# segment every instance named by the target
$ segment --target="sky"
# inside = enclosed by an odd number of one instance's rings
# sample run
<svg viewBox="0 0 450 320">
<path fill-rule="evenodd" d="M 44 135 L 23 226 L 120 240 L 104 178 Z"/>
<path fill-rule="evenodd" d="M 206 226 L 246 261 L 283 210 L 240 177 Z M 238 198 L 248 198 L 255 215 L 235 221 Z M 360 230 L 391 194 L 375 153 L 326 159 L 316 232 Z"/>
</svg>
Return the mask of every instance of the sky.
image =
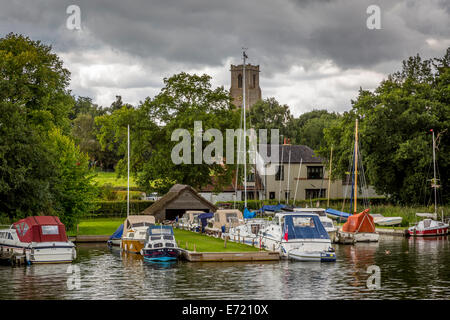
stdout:
<svg viewBox="0 0 450 320">
<path fill-rule="evenodd" d="M 351 100 L 357 97 L 359 88 L 374 90 L 388 75 L 401 69 L 402 60 L 417 54 L 426 59 L 443 56 L 450 43 L 450 0 L 409 1 L 371 0 L 124 0 L 70 0 L 0 0 L 0 38 L 11 32 L 23 34 L 52 46 L 71 73 L 70 89 L 74 95 L 91 97 L 96 104 L 106 107 L 110 105 L 119 94 L 124 102 L 137 105 L 147 97 L 153 97 L 162 89 L 164 77 L 183 72 L 212 75 L 212 85 L 230 89 L 230 64 L 242 64 L 242 47 L 247 48 L 248 62 L 260 66 L 260 85 L 263 98 L 273 97 L 282 104 L 287 104 L 295 116 L 318 108 L 341 112 L 351 109 Z M 80 10 L 80 30 L 67 28 L 67 20 L 73 23 L 73 11 L 66 12 L 69 5 L 77 5 Z M 367 8 L 375 4 L 380 10 L 379 29 L 368 28 L 367 21 L 373 23 L 375 14 Z"/>
</svg>

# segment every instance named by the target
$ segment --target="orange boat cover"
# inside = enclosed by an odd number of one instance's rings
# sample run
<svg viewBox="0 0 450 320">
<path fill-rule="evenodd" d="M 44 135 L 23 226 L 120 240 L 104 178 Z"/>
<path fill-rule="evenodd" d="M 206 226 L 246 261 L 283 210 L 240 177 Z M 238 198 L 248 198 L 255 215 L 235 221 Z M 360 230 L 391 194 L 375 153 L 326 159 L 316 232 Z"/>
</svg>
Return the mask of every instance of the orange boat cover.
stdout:
<svg viewBox="0 0 450 320">
<path fill-rule="evenodd" d="M 373 217 L 368 213 L 370 209 L 367 209 L 362 212 L 358 214 L 353 215 L 348 218 L 346 223 L 342 226 L 342 231 L 347 232 L 361 232 L 374 233 L 375 231 L 375 225 L 373 219 Z"/>
</svg>

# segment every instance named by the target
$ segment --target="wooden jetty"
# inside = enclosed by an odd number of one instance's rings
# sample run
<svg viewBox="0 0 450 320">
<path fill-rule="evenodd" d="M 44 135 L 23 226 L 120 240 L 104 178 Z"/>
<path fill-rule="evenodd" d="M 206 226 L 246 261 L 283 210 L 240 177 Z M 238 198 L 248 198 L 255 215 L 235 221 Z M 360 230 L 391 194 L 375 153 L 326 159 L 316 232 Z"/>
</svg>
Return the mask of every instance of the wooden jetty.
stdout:
<svg viewBox="0 0 450 320">
<path fill-rule="evenodd" d="M 248 252 L 196 252 L 185 250 L 183 250 L 182 255 L 183 258 L 191 262 L 218 262 L 241 261 L 275 261 L 280 260 L 280 256 L 278 252 L 270 251 Z"/>
</svg>

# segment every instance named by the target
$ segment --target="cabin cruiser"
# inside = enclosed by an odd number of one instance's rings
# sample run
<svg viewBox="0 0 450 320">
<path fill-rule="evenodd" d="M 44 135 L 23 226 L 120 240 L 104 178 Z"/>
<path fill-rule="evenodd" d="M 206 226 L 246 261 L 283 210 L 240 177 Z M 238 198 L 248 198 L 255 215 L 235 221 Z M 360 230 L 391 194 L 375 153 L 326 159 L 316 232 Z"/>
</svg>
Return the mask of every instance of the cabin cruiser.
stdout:
<svg viewBox="0 0 450 320">
<path fill-rule="evenodd" d="M 386 217 L 380 214 L 369 214 L 373 217 L 375 224 L 382 226 L 391 226 L 401 224 L 402 220 L 402 217 Z"/>
<path fill-rule="evenodd" d="M 207 233 L 218 234 L 222 234 L 223 237 L 225 232 L 226 234 L 231 227 L 236 227 L 236 226 L 244 224 L 244 220 L 243 215 L 241 211 L 236 209 L 219 209 L 214 213 L 214 217 L 208 221 L 208 226 L 205 228 Z"/>
<path fill-rule="evenodd" d="M 146 234 L 146 240 L 144 248 L 140 251 L 145 260 L 154 261 L 166 261 L 177 260 L 180 256 L 181 251 L 176 242 L 174 235 L 173 228 L 170 226 L 158 226 L 155 225 L 148 227 Z"/>
<path fill-rule="evenodd" d="M 155 225 L 155 217 L 150 215 L 129 215 L 124 222 L 123 235 L 121 241 L 121 249 L 126 252 L 135 253 L 139 254 L 141 250 L 144 246 L 148 227 Z"/>
<path fill-rule="evenodd" d="M 198 217 L 201 214 L 205 212 L 203 211 L 187 210 L 180 219 L 178 223 L 179 228 L 188 230 L 193 231 L 199 230 L 200 224 Z"/>
<path fill-rule="evenodd" d="M 336 257 L 335 252 L 331 245 L 331 241 L 317 213 L 311 212 L 280 212 L 275 214 L 272 222 L 260 230 L 259 235 L 260 246 L 268 250 L 279 251 L 281 257 L 299 261 L 315 261 L 322 262 L 335 261 Z"/>
<path fill-rule="evenodd" d="M 69 263 L 76 259 L 76 249 L 74 244 L 68 240 L 64 224 L 63 225 L 57 216 L 32 216 L 20 220 L 11 225 L 9 229 L 0 230 L 0 250 L 3 252 L 8 251 L 17 254 L 24 254 L 25 258 L 28 263 Z"/>
<path fill-rule="evenodd" d="M 334 242 L 336 237 L 337 231 L 337 227 L 333 224 L 333 220 L 327 216 L 326 210 L 322 208 L 294 208 L 293 211 L 296 212 L 310 212 L 318 214 L 321 221 L 325 229 L 329 235 L 330 239 Z"/>
<path fill-rule="evenodd" d="M 420 217 L 424 217 L 427 218 L 419 222 L 415 226 L 408 228 L 408 232 L 410 236 L 435 236 L 446 235 L 448 232 L 449 224 L 436 220 L 437 214 L 417 213 L 415 214 Z"/>
<path fill-rule="evenodd" d="M 122 239 L 124 227 L 124 224 L 121 224 L 118 228 L 110 237 L 107 242 L 107 245 L 110 247 L 118 246 L 120 247 Z"/>
<path fill-rule="evenodd" d="M 244 224 L 229 228 L 228 236 L 231 241 L 238 242 L 250 245 L 258 244 L 259 240 L 259 230 L 271 222 L 269 220 L 252 218 L 247 220 Z"/>
</svg>

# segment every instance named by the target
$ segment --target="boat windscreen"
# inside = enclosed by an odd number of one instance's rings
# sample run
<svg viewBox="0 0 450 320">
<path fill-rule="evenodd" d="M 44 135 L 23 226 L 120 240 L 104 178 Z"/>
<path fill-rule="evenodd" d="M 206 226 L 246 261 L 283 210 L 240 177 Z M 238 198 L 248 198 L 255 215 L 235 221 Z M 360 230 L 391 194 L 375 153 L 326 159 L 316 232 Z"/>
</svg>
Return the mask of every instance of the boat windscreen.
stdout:
<svg viewBox="0 0 450 320">
<path fill-rule="evenodd" d="M 152 226 L 148 228 L 148 233 L 152 235 L 173 235 L 173 231 L 172 227 L 168 226 Z"/>
<path fill-rule="evenodd" d="M 284 217 L 284 222 L 287 226 L 288 240 L 295 239 L 329 239 L 329 236 L 318 216 L 309 216 L 303 215 L 299 216 L 293 215 L 289 215 Z M 286 226 L 282 229 L 286 231 Z"/>
</svg>

